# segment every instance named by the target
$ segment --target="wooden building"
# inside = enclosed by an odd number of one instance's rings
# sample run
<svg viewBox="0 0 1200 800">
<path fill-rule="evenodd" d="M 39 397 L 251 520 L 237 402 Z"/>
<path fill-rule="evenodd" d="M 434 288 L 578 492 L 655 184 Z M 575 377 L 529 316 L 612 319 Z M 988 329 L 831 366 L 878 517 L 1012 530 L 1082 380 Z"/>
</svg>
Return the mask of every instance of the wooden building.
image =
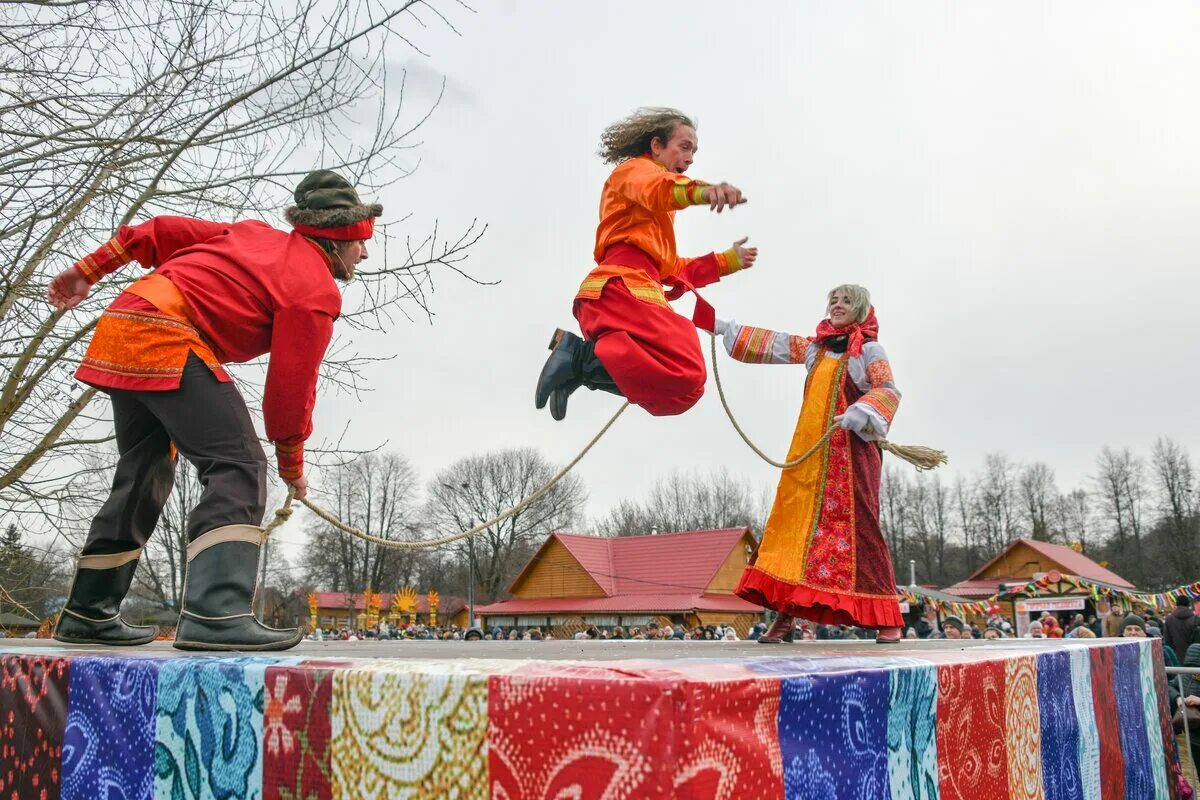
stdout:
<svg viewBox="0 0 1200 800">
<path fill-rule="evenodd" d="M 363 593 L 316 592 L 318 625 L 323 629 L 364 629 L 368 626 L 365 600 Z M 453 596 L 441 596 L 439 600 L 437 611 L 437 625 L 442 626 L 453 625 L 466 628 L 468 613 L 465 602 L 460 598 Z M 410 614 L 396 614 L 393 610 L 393 593 L 380 593 L 379 618 L 387 620 L 392 625 L 408 624 Z M 416 596 L 415 617 L 417 624 L 429 624 L 429 594 L 420 594 Z"/>
<path fill-rule="evenodd" d="M 732 594 L 757 542 L 747 527 L 623 537 L 608 537 L 557 532 L 551 534 L 508 587 L 513 598 L 475 608 L 486 626 L 554 628 L 576 622 L 604 627 L 645 625 L 653 621 L 687 625 L 731 624 L 740 629 L 760 620 L 764 609 Z"/>
<path fill-rule="evenodd" d="M 1034 580 L 1050 575 L 1079 577 L 1115 589 L 1137 591 L 1130 582 L 1071 547 L 1028 539 L 1016 539 L 965 580 L 946 588 L 946 592 L 971 600 L 982 600 L 998 594 L 1002 613 L 1011 619 L 1020 635 L 1024 635 L 1030 621 L 1046 610 L 1063 617 L 1076 613 L 1099 614 L 1107 610 L 1107 606 L 1098 607 L 1089 594 L 1065 584 L 1031 598 L 1018 591 Z"/>
</svg>

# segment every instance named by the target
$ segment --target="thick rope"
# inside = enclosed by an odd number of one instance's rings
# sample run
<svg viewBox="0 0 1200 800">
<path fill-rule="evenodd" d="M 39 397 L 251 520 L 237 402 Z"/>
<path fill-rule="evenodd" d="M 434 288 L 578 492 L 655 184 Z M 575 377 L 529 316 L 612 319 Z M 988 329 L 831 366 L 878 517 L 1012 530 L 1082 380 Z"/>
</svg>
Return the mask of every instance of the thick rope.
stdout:
<svg viewBox="0 0 1200 800">
<path fill-rule="evenodd" d="M 771 458 L 755 445 L 739 424 L 731 409 L 725 394 L 719 371 L 717 351 L 717 337 L 715 333 L 710 333 L 710 349 L 713 373 L 722 405 L 731 423 L 746 444 L 766 462 L 780 469 L 790 469 L 802 463 L 828 443 L 831 436 L 841 426 L 836 422 L 832 423 L 819 440 L 808 450 L 796 459 L 785 462 L 778 462 Z M 906 461 L 922 471 L 930 470 L 947 462 L 947 457 L 942 451 L 922 446 L 896 445 L 881 437 L 874 441 L 880 448 Z"/>
<path fill-rule="evenodd" d="M 572 461 L 564 467 L 540 488 L 503 513 L 470 529 L 435 539 L 422 541 L 398 541 L 372 535 L 346 524 L 308 499 L 301 499 L 301 503 L 320 518 L 341 532 L 388 549 L 401 550 L 431 549 L 455 542 L 477 534 L 516 515 L 544 496 L 581 461 L 627 409 L 630 404 L 626 401 Z M 264 529 L 262 535 L 263 541 L 290 518 L 294 511 L 293 505 L 295 490 L 289 487 L 288 495 L 282 507 L 276 511 L 273 519 Z"/>
<path fill-rule="evenodd" d="M 758 456 L 771 465 L 781 469 L 790 469 L 802 463 L 826 445 L 834 432 L 841 426 L 837 423 L 831 424 L 818 441 L 808 450 L 797 458 L 786 462 L 779 462 L 771 458 L 752 441 L 743 429 L 734 415 L 726 397 L 719 371 L 716 345 L 717 337 L 715 333 L 710 333 L 711 357 L 714 377 L 720 400 L 726 414 L 734 428 L 744 441 Z"/>
</svg>

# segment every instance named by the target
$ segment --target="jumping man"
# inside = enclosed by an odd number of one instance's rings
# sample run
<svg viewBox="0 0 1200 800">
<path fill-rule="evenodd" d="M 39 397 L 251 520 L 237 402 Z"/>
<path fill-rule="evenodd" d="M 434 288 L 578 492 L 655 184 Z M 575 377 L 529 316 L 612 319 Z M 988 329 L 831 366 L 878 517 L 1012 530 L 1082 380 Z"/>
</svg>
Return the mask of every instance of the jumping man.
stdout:
<svg viewBox="0 0 1200 800">
<path fill-rule="evenodd" d="M 584 339 L 559 329 L 551 340 L 552 352 L 541 372 L 534 395 L 537 409 L 549 404 L 554 420 L 564 419 L 569 396 L 581 386 L 618 394 L 656 416 L 681 414 L 694 405 L 703 394 L 706 368 L 693 323 L 671 310 L 668 301 L 753 264 L 758 252 L 742 238 L 726 251 L 691 259 L 677 256 L 673 226 L 675 211 L 694 205 L 706 205 L 717 213 L 747 202 L 740 189 L 726 183 L 711 184 L 685 177 L 699 147 L 694 123 L 680 111 L 669 108 L 643 108 L 603 131 L 600 155 L 605 162 L 617 165 L 603 186 L 594 255 L 598 266 L 587 275 L 576 296 L 573 309 Z M 697 323 L 711 330 L 712 308 L 697 297 Z"/>
</svg>

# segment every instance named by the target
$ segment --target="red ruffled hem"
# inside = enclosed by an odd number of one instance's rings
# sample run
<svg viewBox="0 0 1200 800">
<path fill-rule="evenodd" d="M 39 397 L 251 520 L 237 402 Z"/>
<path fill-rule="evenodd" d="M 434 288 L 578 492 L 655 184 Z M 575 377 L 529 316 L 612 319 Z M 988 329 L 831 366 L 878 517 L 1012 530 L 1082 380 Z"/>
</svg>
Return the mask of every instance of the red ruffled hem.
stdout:
<svg viewBox="0 0 1200 800">
<path fill-rule="evenodd" d="M 773 610 L 821 624 L 836 624 L 868 628 L 903 627 L 905 623 L 900 611 L 898 598 L 861 597 L 824 591 L 788 583 L 773 577 L 753 567 L 747 567 L 734 594 L 741 598 Z"/>
</svg>

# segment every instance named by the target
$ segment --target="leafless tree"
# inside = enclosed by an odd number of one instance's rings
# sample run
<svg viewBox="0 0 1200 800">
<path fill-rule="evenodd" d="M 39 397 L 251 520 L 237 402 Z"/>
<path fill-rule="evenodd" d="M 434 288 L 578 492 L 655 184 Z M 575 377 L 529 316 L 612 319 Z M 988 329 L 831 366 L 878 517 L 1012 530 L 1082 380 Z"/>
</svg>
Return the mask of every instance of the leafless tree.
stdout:
<svg viewBox="0 0 1200 800">
<path fill-rule="evenodd" d="M 10 2 L 0 3 L 0 330 L 0 509 L 65 527 L 64 509 L 86 507 L 89 468 L 79 456 L 112 436 L 106 412 L 93 389 L 81 389 L 70 379 L 100 310 L 138 270 L 130 268 L 109 278 L 77 310 L 55 313 L 43 300 L 48 278 L 111 237 L 118 227 L 157 213 L 226 219 L 275 215 L 286 204 L 299 177 L 316 165 L 341 170 L 369 196 L 414 169 L 415 133 L 437 102 L 414 108 L 406 95 L 406 73 L 388 59 L 422 54 L 418 36 L 432 24 L 452 26 L 448 13 L 466 9 L 452 0 L 350 0 L 346 2 L 235 0 L 213 3 L 95 0 L 91 2 Z M 400 316 L 427 311 L 425 301 L 438 267 L 464 276 L 462 260 L 484 229 L 473 222 L 447 239 L 437 229 L 409 236 L 402 211 L 381 230 L 385 245 L 346 293 L 345 325 L 366 329 L 387 330 Z M 354 391 L 361 387 L 363 360 L 344 342 L 337 341 L 324 367 L 323 383 Z M 252 398 L 261 369 L 239 372 Z"/>
<path fill-rule="evenodd" d="M 913 534 L 914 510 L 910 504 L 912 497 L 912 489 L 906 473 L 896 466 L 886 466 L 882 472 L 880 490 L 880 527 L 891 552 L 895 568 L 900 570 L 900 564 L 909 558 L 908 551 Z"/>
<path fill-rule="evenodd" d="M 345 523 L 376 537 L 400 541 L 413 540 L 416 536 L 420 495 L 419 476 L 409 461 L 397 453 L 365 454 L 346 465 L 322 469 L 320 501 L 324 507 Z M 399 551 L 343 534 L 319 519 L 310 524 L 301 565 L 304 582 L 312 586 L 333 591 L 360 592 L 368 588 L 388 592 L 411 583 L 422 560 L 410 551 Z"/>
<path fill-rule="evenodd" d="M 1020 470 L 1017 482 L 1017 491 L 1022 508 L 1026 516 L 1026 523 L 1032 539 L 1050 542 L 1053 538 L 1052 524 L 1058 501 L 1059 494 L 1057 489 L 1053 470 L 1046 463 L 1036 462 L 1025 466 Z"/>
<path fill-rule="evenodd" d="M 1109 522 L 1119 558 L 1128 559 L 1135 584 L 1143 582 L 1147 576 L 1144 567 L 1142 543 L 1143 515 L 1146 496 L 1145 463 L 1128 448 L 1117 450 L 1105 446 L 1097 460 L 1097 470 L 1092 480 L 1100 511 Z"/>
<path fill-rule="evenodd" d="M 498 516 L 541 488 L 560 468 L 530 447 L 497 451 L 461 459 L 437 474 L 427 485 L 427 501 L 423 518 L 430 535 L 445 535 L 467 529 Z M 465 540 L 451 551 L 457 564 L 465 564 L 473 549 L 476 581 L 483 599 L 494 599 L 504 591 L 508 582 L 550 532 L 570 526 L 579 519 L 587 498 L 584 484 L 577 476 L 568 474 L 545 495 L 508 519 L 484 530 L 468 544 Z"/>
<path fill-rule="evenodd" d="M 726 468 L 721 468 L 706 473 L 675 471 L 657 481 L 644 501 L 624 500 L 594 525 L 599 533 L 616 536 L 641 535 L 656 530 L 660 532 L 745 527 L 761 533 L 769 508 L 763 504 L 764 495 L 748 483 L 735 479 Z"/>
<path fill-rule="evenodd" d="M 914 534 L 916 541 L 916 551 L 921 556 L 918 560 L 923 566 L 922 573 L 926 582 L 942 585 L 952 582 L 948 561 L 953 525 L 952 495 L 936 475 L 931 477 L 918 473 L 913 479 L 908 492 L 909 503 L 914 521 Z M 902 572 L 902 566 L 897 563 L 896 568 Z"/>
<path fill-rule="evenodd" d="M 1189 454 L 1180 444 L 1169 438 L 1159 437 L 1151 449 L 1151 469 L 1158 491 L 1159 509 L 1168 522 L 1172 543 L 1171 551 L 1176 553 L 1186 574 L 1196 574 L 1200 554 L 1197 541 L 1200 528 L 1197 511 L 1196 476 Z"/>
<path fill-rule="evenodd" d="M 1081 553 L 1089 554 L 1099 542 L 1093 538 L 1094 504 L 1091 494 L 1085 489 L 1077 488 L 1059 497 L 1057 514 L 1065 541 L 1069 544 L 1079 543 Z"/>
</svg>

